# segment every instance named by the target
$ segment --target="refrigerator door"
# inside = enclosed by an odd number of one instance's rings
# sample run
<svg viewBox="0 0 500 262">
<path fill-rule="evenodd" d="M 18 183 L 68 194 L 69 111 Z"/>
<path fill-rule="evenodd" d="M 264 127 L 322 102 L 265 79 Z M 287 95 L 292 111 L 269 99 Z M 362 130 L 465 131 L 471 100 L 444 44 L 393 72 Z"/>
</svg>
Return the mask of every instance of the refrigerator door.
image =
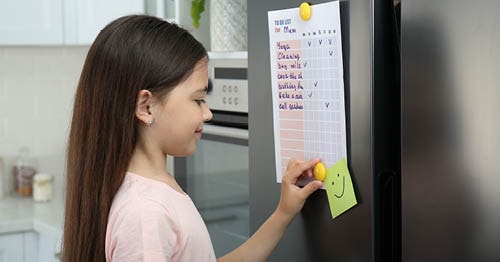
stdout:
<svg viewBox="0 0 500 262">
<path fill-rule="evenodd" d="M 402 184 L 403 261 L 500 261 L 500 191 L 497 187 L 500 183 L 500 141 L 499 137 L 500 123 L 500 52 L 499 1 L 493 0 L 461 1 L 451 0 L 410 0 L 402 2 Z"/>
<path fill-rule="evenodd" d="M 372 9 L 370 0 L 359 1 L 341 1 L 340 6 L 342 30 L 347 133 L 348 163 L 358 199 L 358 205 L 333 220 L 331 216 L 325 190 L 318 190 L 308 199 L 302 211 L 291 224 L 270 260 L 275 261 L 373 261 L 373 186 L 371 144 L 371 96 L 372 74 Z M 274 150 L 273 123 L 269 50 L 269 41 L 267 11 L 294 8 L 300 5 L 300 1 L 275 0 L 273 1 L 248 1 L 248 50 L 249 112 L 250 220 L 250 232 L 254 233 L 276 208 L 280 197 L 280 184 L 276 183 Z M 324 1 L 310 1 L 314 10 L 314 5 Z"/>
</svg>

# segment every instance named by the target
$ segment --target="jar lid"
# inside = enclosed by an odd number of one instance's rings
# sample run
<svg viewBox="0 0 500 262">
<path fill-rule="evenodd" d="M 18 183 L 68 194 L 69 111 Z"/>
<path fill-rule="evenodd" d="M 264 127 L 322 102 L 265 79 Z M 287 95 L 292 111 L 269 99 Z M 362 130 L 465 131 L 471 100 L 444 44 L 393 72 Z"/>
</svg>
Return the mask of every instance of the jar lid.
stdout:
<svg viewBox="0 0 500 262">
<path fill-rule="evenodd" d="M 33 180 L 36 182 L 44 182 L 51 181 L 53 179 L 52 175 L 44 173 L 38 173 L 34 175 Z"/>
</svg>

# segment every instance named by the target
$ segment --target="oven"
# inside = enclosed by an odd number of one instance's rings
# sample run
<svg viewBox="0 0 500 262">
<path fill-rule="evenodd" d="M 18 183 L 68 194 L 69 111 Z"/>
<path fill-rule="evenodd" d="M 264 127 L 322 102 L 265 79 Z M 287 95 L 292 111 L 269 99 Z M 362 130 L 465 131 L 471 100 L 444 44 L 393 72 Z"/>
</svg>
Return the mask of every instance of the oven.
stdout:
<svg viewBox="0 0 500 262">
<path fill-rule="evenodd" d="M 209 53 L 209 63 L 208 67 L 210 83 L 207 95 L 207 102 L 213 114 L 213 119 L 209 122 L 216 125 L 235 127 L 248 129 L 248 89 L 247 66 L 247 52 L 231 52 L 229 53 Z"/>
<path fill-rule="evenodd" d="M 238 52 L 236 53 L 209 53 L 209 77 L 211 84 L 207 97 L 207 102 L 213 114 L 213 120 L 204 125 L 202 137 L 197 146 L 196 153 L 188 157 L 175 157 L 173 174 L 179 183 L 190 196 L 196 205 L 206 224 L 212 240 L 217 257 L 224 255 L 238 246 L 248 239 L 249 235 L 249 170 L 248 139 L 248 96 L 247 63 L 246 52 Z"/>
</svg>

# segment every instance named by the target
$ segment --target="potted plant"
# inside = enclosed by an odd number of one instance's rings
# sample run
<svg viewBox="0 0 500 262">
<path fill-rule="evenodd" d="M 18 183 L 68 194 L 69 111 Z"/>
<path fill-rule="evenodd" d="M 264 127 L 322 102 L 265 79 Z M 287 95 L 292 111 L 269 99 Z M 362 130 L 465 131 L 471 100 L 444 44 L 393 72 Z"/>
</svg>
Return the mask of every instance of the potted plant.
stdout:
<svg viewBox="0 0 500 262">
<path fill-rule="evenodd" d="M 199 28 L 199 21 L 201 17 L 201 14 L 204 12 L 205 8 L 205 0 L 192 0 L 191 3 L 191 16 L 193 21 L 193 25 L 195 28 Z"/>
</svg>

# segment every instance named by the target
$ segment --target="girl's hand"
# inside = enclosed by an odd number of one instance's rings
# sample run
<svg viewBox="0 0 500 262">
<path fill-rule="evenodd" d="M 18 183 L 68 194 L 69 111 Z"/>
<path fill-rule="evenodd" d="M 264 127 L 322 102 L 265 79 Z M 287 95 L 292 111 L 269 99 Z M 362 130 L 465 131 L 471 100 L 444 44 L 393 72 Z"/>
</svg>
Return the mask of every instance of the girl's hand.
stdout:
<svg viewBox="0 0 500 262">
<path fill-rule="evenodd" d="M 313 168 L 316 163 L 320 162 L 320 158 L 308 161 L 298 160 L 293 158 L 288 161 L 286 172 L 282 178 L 280 201 L 276 210 L 288 216 L 293 217 L 301 210 L 307 198 L 315 191 L 323 186 L 323 182 L 316 180 L 312 181 L 302 188 L 296 185 L 297 182 L 302 175 L 308 178 L 313 177 Z"/>
<path fill-rule="evenodd" d="M 306 161 L 291 159 L 288 163 L 284 176 L 282 177 L 281 194 L 280 200 L 277 209 L 251 237 L 238 248 L 218 260 L 219 261 L 268 261 L 271 254 L 278 244 L 285 232 L 288 226 L 292 221 L 295 216 L 302 208 L 308 196 L 324 185 L 321 181 L 315 180 L 301 188 L 295 184 L 301 176 L 313 177 L 313 166 L 321 160 L 318 159 Z"/>
</svg>

